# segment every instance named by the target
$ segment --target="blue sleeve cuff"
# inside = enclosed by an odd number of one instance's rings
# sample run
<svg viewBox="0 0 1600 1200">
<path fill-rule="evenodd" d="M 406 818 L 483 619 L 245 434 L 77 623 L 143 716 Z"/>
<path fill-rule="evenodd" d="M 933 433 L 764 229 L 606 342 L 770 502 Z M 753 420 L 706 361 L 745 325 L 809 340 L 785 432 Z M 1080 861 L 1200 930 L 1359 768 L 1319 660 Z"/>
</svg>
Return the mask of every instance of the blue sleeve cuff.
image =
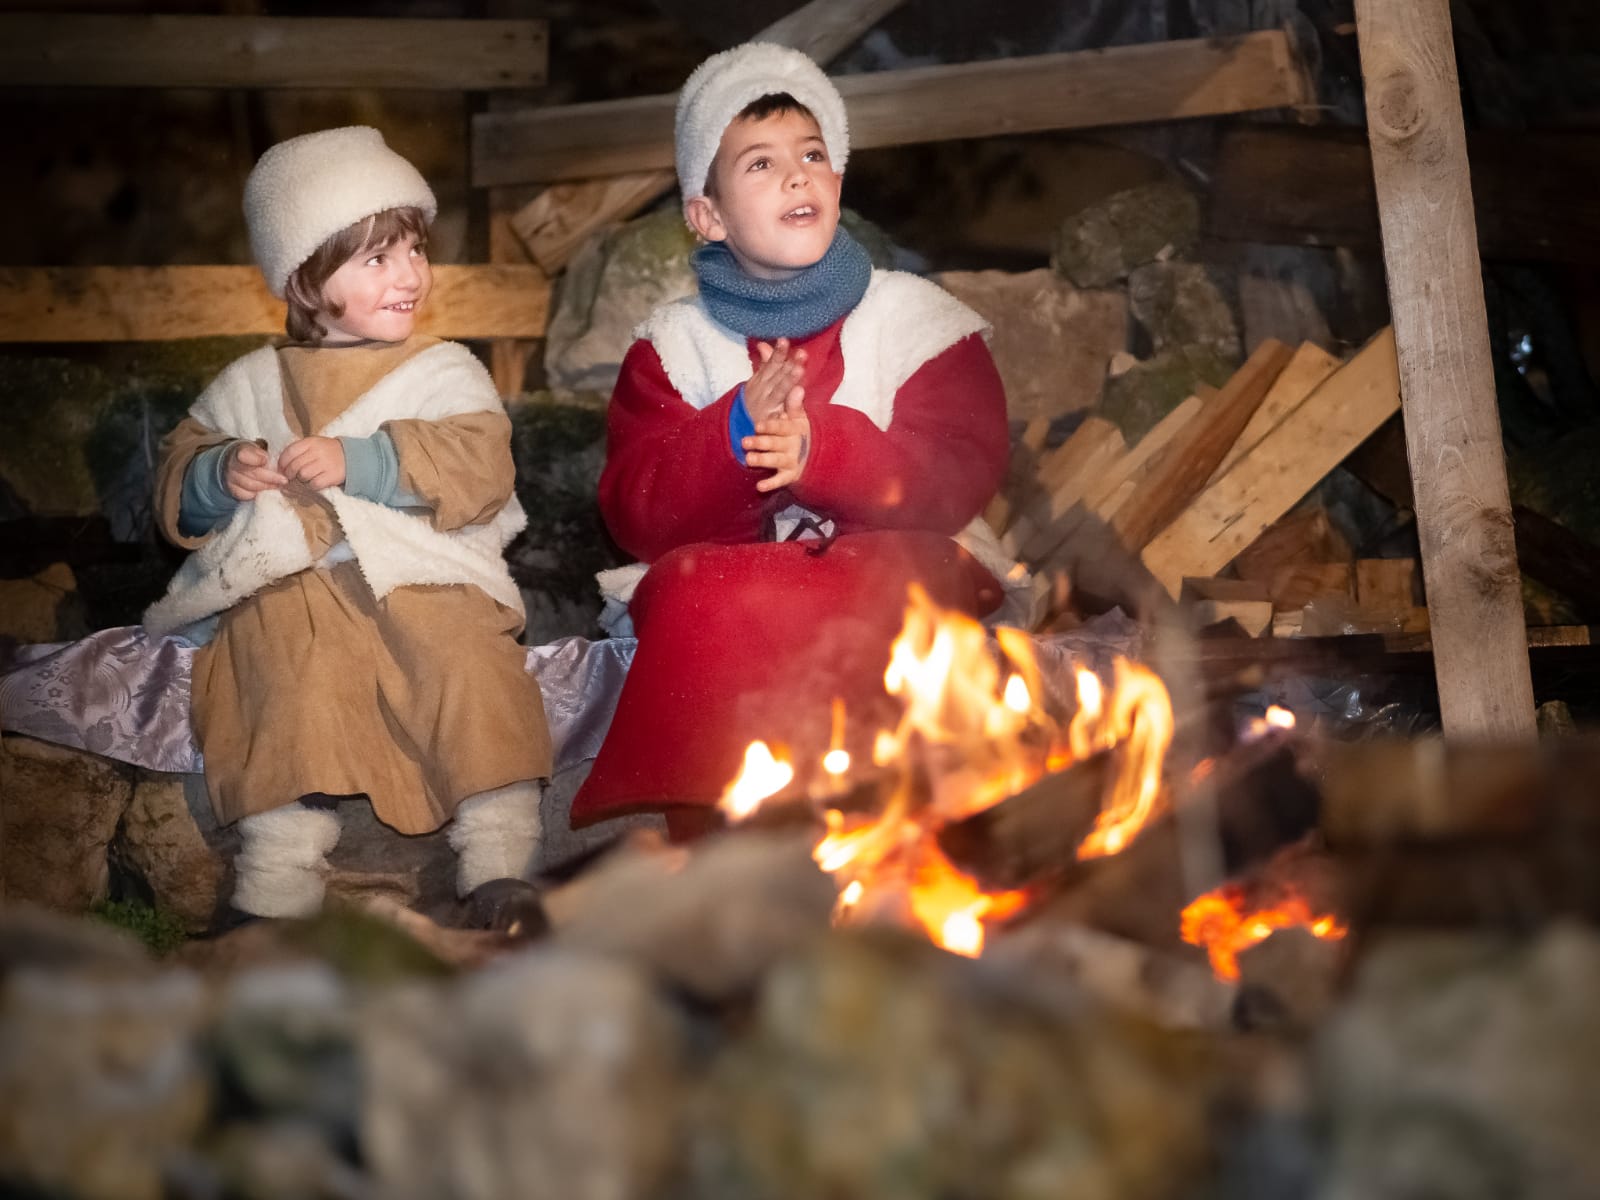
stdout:
<svg viewBox="0 0 1600 1200">
<path fill-rule="evenodd" d="M 420 503 L 419 499 L 400 488 L 397 450 L 391 436 L 383 429 L 368 437 L 339 437 L 345 456 L 345 481 L 342 488 L 347 494 L 391 506 L 408 506 Z"/>
<path fill-rule="evenodd" d="M 736 460 L 742 465 L 747 465 L 746 455 L 742 445 L 742 439 L 755 433 L 755 424 L 745 404 L 744 385 L 741 384 L 730 407 L 729 418 L 729 435 L 732 452 Z"/>
<path fill-rule="evenodd" d="M 179 502 L 178 529 L 182 536 L 191 538 L 200 537 L 212 531 L 236 510 L 240 502 L 226 491 L 225 477 L 228 453 L 238 443 L 226 442 L 200 452 L 191 462 L 185 474 Z"/>
</svg>

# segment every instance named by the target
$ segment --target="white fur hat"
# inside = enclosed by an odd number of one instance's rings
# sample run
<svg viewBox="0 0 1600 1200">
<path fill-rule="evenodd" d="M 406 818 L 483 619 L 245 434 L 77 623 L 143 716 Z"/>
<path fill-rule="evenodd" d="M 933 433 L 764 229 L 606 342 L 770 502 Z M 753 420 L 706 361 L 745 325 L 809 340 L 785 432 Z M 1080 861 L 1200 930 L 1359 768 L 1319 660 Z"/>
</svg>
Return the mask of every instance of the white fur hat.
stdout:
<svg viewBox="0 0 1600 1200">
<path fill-rule="evenodd" d="M 364 218 L 392 208 L 413 207 L 423 210 L 430 223 L 437 213 L 437 201 L 424 179 L 412 164 L 389 148 L 377 128 L 351 125 L 290 138 L 267 149 L 250 173 L 244 189 L 244 210 L 252 251 L 274 296 L 283 297 L 287 280 L 328 238 Z"/>
<path fill-rule="evenodd" d="M 844 102 L 831 81 L 807 54 L 772 43 L 750 42 L 713 55 L 698 66 L 681 89 L 675 115 L 675 151 L 678 178 L 684 203 L 704 194 L 710 167 L 727 126 L 747 104 L 768 94 L 786 93 L 808 108 L 817 121 L 834 170 L 843 172 L 849 153 L 848 123 Z"/>
</svg>

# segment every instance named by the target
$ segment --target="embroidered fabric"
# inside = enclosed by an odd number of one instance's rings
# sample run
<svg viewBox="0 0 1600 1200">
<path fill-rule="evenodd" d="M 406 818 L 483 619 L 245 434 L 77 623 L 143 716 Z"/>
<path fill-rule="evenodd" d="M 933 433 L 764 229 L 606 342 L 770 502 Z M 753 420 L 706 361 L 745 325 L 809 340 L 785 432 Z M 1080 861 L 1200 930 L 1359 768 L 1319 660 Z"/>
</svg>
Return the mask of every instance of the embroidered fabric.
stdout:
<svg viewBox="0 0 1600 1200">
<path fill-rule="evenodd" d="M 178 637 L 153 637 L 140 625 L 101 630 L 77 642 L 27 645 L 0 652 L 0 729 L 96 753 L 156 771 L 189 773 L 203 770 L 202 758 L 192 739 L 189 709 L 190 671 L 194 647 Z M 594 757 L 608 727 L 636 643 L 630 638 L 592 642 L 576 636 L 527 649 L 527 666 L 538 678 L 554 744 L 556 773 Z"/>
</svg>

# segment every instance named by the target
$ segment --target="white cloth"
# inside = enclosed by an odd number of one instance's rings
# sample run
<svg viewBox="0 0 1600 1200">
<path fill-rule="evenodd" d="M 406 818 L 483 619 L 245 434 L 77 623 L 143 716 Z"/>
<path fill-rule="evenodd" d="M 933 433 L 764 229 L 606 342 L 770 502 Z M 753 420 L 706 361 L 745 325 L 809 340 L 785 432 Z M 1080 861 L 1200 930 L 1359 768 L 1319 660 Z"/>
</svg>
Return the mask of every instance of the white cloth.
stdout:
<svg viewBox="0 0 1600 1200">
<path fill-rule="evenodd" d="M 515 496 L 490 521 L 447 532 L 434 529 L 426 516 L 348 495 L 332 486 L 319 492 L 332 506 L 345 537 L 322 562 L 354 559 L 378 600 L 400 585 L 455 584 L 476 586 L 512 611 L 522 613 L 522 598 L 502 556 L 505 547 L 527 522 Z M 215 627 L 210 619 L 272 583 L 315 565 L 301 520 L 281 492 L 270 491 L 240 505 L 230 519 L 180 565 L 165 596 L 144 614 L 144 624 L 153 635 L 180 632 L 192 642 L 208 641 Z M 502 408 L 490 374 L 463 345 L 443 341 L 406 360 L 317 433 L 323 436 L 371 436 L 386 421 L 405 418 L 432 420 Z M 284 414 L 281 372 L 275 349 L 264 347 L 229 364 L 190 409 L 190 415 L 211 428 L 234 437 L 263 440 L 274 459 L 294 438 Z"/>
</svg>

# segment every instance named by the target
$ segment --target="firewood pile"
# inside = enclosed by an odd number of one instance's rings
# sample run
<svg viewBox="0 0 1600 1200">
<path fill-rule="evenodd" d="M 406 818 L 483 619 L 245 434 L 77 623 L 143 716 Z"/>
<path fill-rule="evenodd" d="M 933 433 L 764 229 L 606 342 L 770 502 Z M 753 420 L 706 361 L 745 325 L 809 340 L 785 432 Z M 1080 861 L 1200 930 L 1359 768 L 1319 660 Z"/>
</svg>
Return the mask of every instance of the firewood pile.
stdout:
<svg viewBox="0 0 1600 1200">
<path fill-rule="evenodd" d="M 1130 445 L 1116 424 L 1090 414 L 1058 445 L 1048 445 L 1050 422 L 1041 416 L 1028 424 L 1015 447 L 1005 485 L 984 514 L 1006 548 L 1055 586 L 1039 624 L 1046 628 L 1059 619 L 1075 585 L 1097 574 L 1092 562 L 1110 557 L 1131 560 L 1109 590 L 1135 594 L 1143 589 L 1184 605 L 1200 628 L 1231 621 L 1248 636 L 1311 636 L 1353 632 L 1425 633 L 1428 623 L 1415 559 L 1360 559 L 1321 508 L 1296 509 L 1325 477 L 1400 410 L 1399 380 L 1392 329 L 1386 328 L 1344 361 L 1308 341 L 1295 349 L 1269 337 L 1220 389 L 1201 388 Z"/>
</svg>

